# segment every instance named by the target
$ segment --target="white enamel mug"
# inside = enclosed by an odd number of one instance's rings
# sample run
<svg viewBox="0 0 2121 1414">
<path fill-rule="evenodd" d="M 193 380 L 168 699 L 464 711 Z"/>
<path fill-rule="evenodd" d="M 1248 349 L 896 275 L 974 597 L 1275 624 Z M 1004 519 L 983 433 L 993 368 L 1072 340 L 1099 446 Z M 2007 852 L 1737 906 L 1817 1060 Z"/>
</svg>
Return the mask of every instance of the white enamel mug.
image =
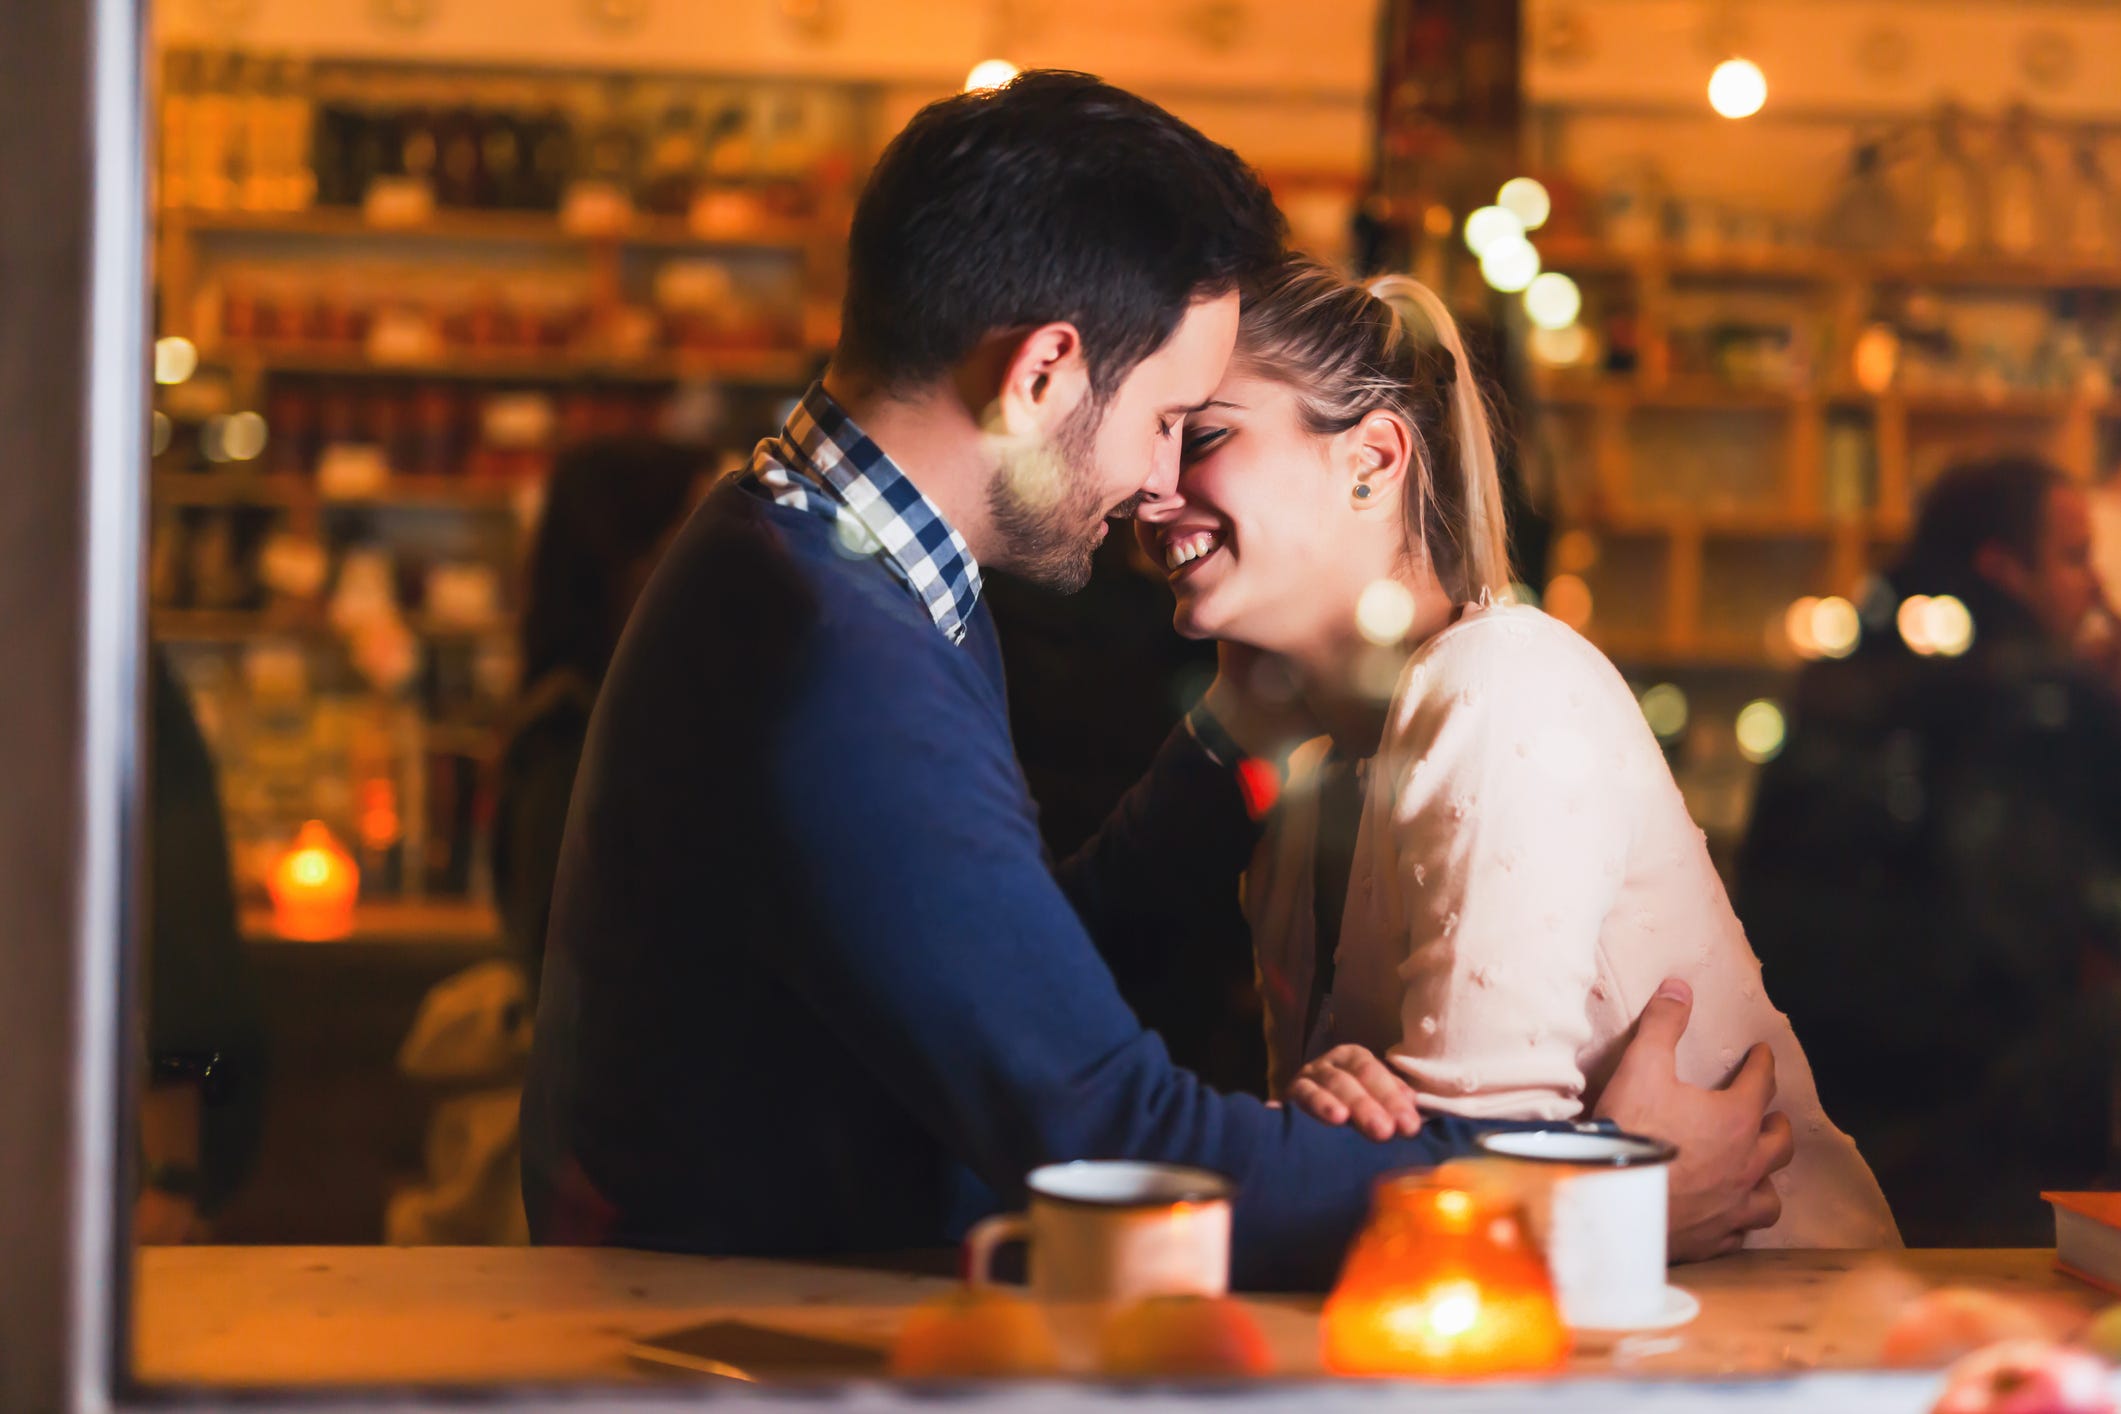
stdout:
<svg viewBox="0 0 2121 1414">
<path fill-rule="evenodd" d="M 1657 1323 L 1666 1303 L 1669 1166 L 1678 1153 L 1670 1144 L 1637 1136 L 1556 1130 L 1489 1133 L 1476 1138 L 1477 1147 L 1488 1156 L 1508 1160 L 1513 1183 L 1524 1201 L 1534 1242 L 1543 1249 L 1564 1320 L 1572 1328 L 1621 1331 Z"/>
<path fill-rule="evenodd" d="M 1040 1167 L 1028 1176 L 1029 1212 L 985 1219 L 967 1235 L 967 1276 L 976 1285 L 988 1284 L 995 1252 L 1008 1243 L 1022 1241 L 1029 1246 L 1030 1284 L 1034 1295 L 1043 1302 L 1124 1302 L 1165 1295 L 1225 1295 L 1228 1289 L 1233 1185 L 1222 1175 L 1196 1168 L 1135 1161 L 1080 1161 Z"/>
</svg>

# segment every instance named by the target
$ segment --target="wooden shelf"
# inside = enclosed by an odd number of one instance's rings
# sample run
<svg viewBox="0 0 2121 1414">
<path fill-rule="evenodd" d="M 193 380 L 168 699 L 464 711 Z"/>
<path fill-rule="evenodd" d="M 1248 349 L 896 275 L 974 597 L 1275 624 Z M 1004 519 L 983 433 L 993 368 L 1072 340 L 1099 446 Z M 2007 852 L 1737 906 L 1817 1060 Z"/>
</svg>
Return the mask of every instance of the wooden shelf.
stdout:
<svg viewBox="0 0 2121 1414">
<path fill-rule="evenodd" d="M 150 615 L 150 633 L 155 640 L 198 643 L 241 643 L 268 638 L 298 638 L 314 640 L 336 640 L 341 635 L 328 623 L 311 613 L 291 613 L 263 610 L 207 610 L 155 608 Z M 473 639 L 509 635 L 515 631 L 513 620 L 505 616 L 491 623 L 475 626 L 447 623 L 426 615 L 414 614 L 406 622 L 417 636 L 427 639 Z"/>
<path fill-rule="evenodd" d="M 1546 268 L 1589 274 L 1660 280 L 1676 278 L 1738 282 L 1772 280 L 1804 284 L 1909 284 L 1970 289 L 2031 289 L 2036 290 L 2121 289 L 2121 259 L 2103 262 L 2030 260 L 2007 257 L 1940 257 L 1923 254 L 1882 254 L 1871 256 L 1813 248 L 1728 248 L 1710 251 L 1663 247 L 1638 251 L 1618 250 L 1596 242 L 1561 237 L 1545 238 L 1535 232 L 1532 238 Z"/>
<path fill-rule="evenodd" d="M 439 509 L 494 514 L 514 514 L 518 489 L 509 483 L 473 482 L 460 477 L 394 477 L 382 492 L 372 497 L 344 498 L 322 496 L 308 479 L 166 472 L 153 478 L 151 496 L 157 505 L 283 508 L 306 507 L 340 510 L 383 508 Z"/>
<path fill-rule="evenodd" d="M 639 215 L 623 229 L 608 233 L 571 232 L 549 213 L 439 209 L 429 221 L 402 225 L 371 222 L 359 208 L 320 207 L 298 212 L 171 211 L 163 217 L 173 228 L 195 236 L 253 236 L 339 240 L 362 239 L 446 242 L 542 244 L 580 247 L 617 245 L 670 249 L 774 251 L 796 255 L 807 251 L 818 239 L 817 228 L 807 223 L 772 221 L 745 230 L 702 235 L 682 219 Z"/>
<path fill-rule="evenodd" d="M 437 899 L 364 903 L 356 905 L 351 936 L 331 944 L 289 940 L 278 933 L 270 908 L 251 906 L 242 909 L 241 925 L 246 942 L 252 946 L 281 945 L 296 947 L 313 947 L 352 944 L 382 944 L 412 946 L 439 944 L 501 944 L 502 934 L 500 919 L 491 905 L 481 902 Z"/>
<path fill-rule="evenodd" d="M 464 353 L 413 361 L 379 361 L 359 351 L 225 345 L 202 351 L 202 361 L 241 373 L 270 373 L 342 377 L 402 377 L 445 380 L 545 383 L 620 383 L 652 385 L 707 381 L 764 386 L 795 386 L 807 380 L 815 355 L 794 350 L 700 354 L 660 354 L 644 359 L 620 359 L 564 354 L 497 355 Z"/>
</svg>

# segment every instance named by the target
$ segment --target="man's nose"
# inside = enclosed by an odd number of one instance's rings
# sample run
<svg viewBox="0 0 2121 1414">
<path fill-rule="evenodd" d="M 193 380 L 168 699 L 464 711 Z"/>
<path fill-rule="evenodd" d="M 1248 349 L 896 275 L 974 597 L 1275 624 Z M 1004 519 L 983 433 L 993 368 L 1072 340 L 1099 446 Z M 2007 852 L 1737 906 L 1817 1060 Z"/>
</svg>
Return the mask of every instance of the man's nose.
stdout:
<svg viewBox="0 0 2121 1414">
<path fill-rule="evenodd" d="M 1176 448 L 1161 444 L 1153 455 L 1151 473 L 1142 488 L 1136 510 L 1137 517 L 1148 521 L 1167 520 L 1185 505 L 1180 492 L 1180 460 Z"/>
</svg>

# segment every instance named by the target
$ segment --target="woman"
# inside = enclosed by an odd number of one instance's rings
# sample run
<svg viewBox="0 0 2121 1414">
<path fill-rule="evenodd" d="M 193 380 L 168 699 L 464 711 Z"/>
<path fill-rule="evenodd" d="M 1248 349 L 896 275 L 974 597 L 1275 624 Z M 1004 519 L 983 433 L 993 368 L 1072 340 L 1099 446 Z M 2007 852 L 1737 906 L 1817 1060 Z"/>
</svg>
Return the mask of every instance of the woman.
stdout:
<svg viewBox="0 0 2121 1414">
<path fill-rule="evenodd" d="M 528 585 L 521 631 L 523 691 L 500 763 L 493 854 L 496 892 L 504 923 L 534 998 L 539 984 L 554 875 L 566 814 L 595 697 L 629 614 L 661 552 L 695 503 L 709 456 L 697 449 L 641 438 L 584 443 L 560 456 L 549 480 L 541 519 L 528 561 Z"/>
<path fill-rule="evenodd" d="M 1247 303 L 1230 372 L 1206 410 L 1188 422 L 1179 494 L 1141 507 L 1139 534 L 1171 578 L 1180 632 L 1234 641 L 1284 660 L 1325 737 L 1300 748 L 1247 882 L 1276 1095 L 1288 1094 L 1306 1064 L 1348 1045 L 1385 1054 L 1425 1108 L 1471 1117 L 1569 1120 L 1593 1106 L 1638 1013 L 1668 975 L 1691 983 L 1696 1007 L 1680 1060 L 1686 1081 L 1720 1083 L 1758 1042 L 1770 1046 L 1797 1157 L 1778 1179 L 1785 1215 L 1757 1244 L 1830 1247 L 1898 1245 L 1893 1221 L 1863 1159 L 1821 1111 L 1801 1047 L 1763 992 L 1759 967 L 1629 688 L 1593 646 L 1535 609 L 1509 604 L 1502 501 L 1488 423 L 1455 326 L 1429 290 L 1397 277 L 1361 289 L 1308 262 L 1291 262 Z M 1316 1087 L 1293 1097 L 1328 1119 L 1346 1115 Z"/>
</svg>

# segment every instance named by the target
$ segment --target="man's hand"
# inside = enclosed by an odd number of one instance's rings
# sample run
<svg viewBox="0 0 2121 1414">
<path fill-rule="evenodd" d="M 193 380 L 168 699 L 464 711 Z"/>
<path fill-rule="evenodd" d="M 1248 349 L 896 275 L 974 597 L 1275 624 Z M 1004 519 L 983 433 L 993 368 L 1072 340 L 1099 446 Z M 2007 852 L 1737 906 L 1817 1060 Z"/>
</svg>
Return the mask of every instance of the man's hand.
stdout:
<svg viewBox="0 0 2121 1414">
<path fill-rule="evenodd" d="M 1218 643 L 1218 672 L 1201 702 L 1248 755 L 1281 765 L 1295 748 L 1324 731 L 1299 698 L 1295 676 L 1284 660 L 1245 645 L 1224 641 Z"/>
<path fill-rule="evenodd" d="M 1793 1158 L 1794 1142 L 1787 1117 L 1766 1111 L 1775 1094 L 1774 1059 L 1767 1045 L 1756 1045 L 1723 1088 L 1711 1091 L 1680 1082 L 1676 1072 L 1676 1048 L 1691 1015 L 1692 995 L 1685 983 L 1668 979 L 1645 1008 L 1636 1025 L 1636 1032 L 1595 1110 L 1627 1131 L 1667 1141 L 1680 1151 L 1670 1173 L 1669 1250 L 1672 1261 L 1700 1260 L 1739 1250 L 1748 1231 L 1772 1225 L 1780 1217 L 1781 1201 L 1768 1178 Z"/>
<path fill-rule="evenodd" d="M 1375 1142 L 1418 1134 L 1422 1122 L 1413 1089 L 1371 1051 L 1356 1044 L 1338 1046 L 1303 1067 L 1287 1093 L 1287 1103 L 1330 1125 L 1349 1125 Z"/>
</svg>

